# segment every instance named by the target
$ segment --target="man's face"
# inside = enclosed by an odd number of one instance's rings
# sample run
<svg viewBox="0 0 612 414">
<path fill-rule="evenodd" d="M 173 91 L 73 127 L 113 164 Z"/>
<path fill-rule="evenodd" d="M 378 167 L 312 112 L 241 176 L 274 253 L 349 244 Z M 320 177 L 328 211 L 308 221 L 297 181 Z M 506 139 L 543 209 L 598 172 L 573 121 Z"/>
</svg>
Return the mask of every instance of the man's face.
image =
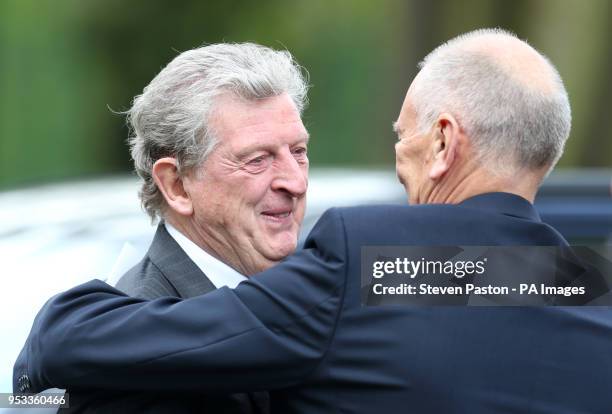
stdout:
<svg viewBox="0 0 612 414">
<path fill-rule="evenodd" d="M 430 148 L 431 138 L 429 135 L 419 133 L 417 127 L 417 119 L 415 110 L 410 97 L 410 90 L 409 90 L 404 101 L 400 114 L 394 128 L 398 136 L 398 141 L 395 145 L 396 159 L 396 171 L 399 179 L 409 196 L 409 200 L 410 204 L 418 204 L 423 201 L 419 197 L 422 191 L 423 186 L 427 184 L 427 171 L 431 160 L 428 156 L 428 148 Z"/>
<path fill-rule="evenodd" d="M 293 252 L 296 248 L 299 229 L 304 215 L 308 180 L 307 133 L 294 103 L 287 94 L 249 102 L 227 95 L 218 98 L 211 120 L 211 125 L 220 142 L 204 163 L 200 170 L 185 182 L 185 189 L 192 199 L 194 224 L 198 231 L 201 244 L 210 252 L 242 273 L 249 275 L 264 270 Z"/>
</svg>

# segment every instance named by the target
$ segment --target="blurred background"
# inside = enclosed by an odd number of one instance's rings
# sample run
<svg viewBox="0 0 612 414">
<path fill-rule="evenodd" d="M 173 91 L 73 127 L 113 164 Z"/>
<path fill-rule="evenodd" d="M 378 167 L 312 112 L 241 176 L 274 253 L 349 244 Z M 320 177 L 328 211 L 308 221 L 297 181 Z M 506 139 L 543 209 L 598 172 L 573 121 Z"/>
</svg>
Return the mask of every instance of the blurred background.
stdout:
<svg viewBox="0 0 612 414">
<path fill-rule="evenodd" d="M 536 203 L 542 217 L 561 231 L 572 243 L 605 243 L 612 250 L 612 202 L 610 196 L 612 157 L 612 129 L 606 125 L 612 114 L 608 100 L 612 93 L 612 2 L 605 0 L 412 0 L 269 0 L 265 1 L 147 0 L 0 0 L 0 246 L 2 291 L 0 301 L 0 325 L 4 336 L 0 344 L 0 392 L 10 392 L 12 364 L 22 346 L 36 312 L 50 295 L 93 277 L 117 277 L 143 255 L 155 230 L 140 209 L 137 197 L 138 183 L 133 176 L 126 140 L 128 133 L 124 118 L 115 112 L 128 110 L 134 97 L 178 53 L 208 43 L 250 41 L 291 52 L 310 74 L 310 104 L 303 119 L 311 134 L 309 149 L 311 171 L 305 232 L 329 205 L 406 201 L 406 196 L 394 177 L 394 135 L 391 128 L 420 60 L 437 45 L 461 33 L 484 27 L 501 27 L 515 32 L 550 58 L 567 84 L 573 111 L 573 129 L 557 174 L 550 178 Z"/>
<path fill-rule="evenodd" d="M 561 167 L 608 167 L 612 165 L 612 129 L 605 126 L 611 114 L 608 99 L 612 94 L 612 48 L 611 3 L 607 0 L 568 0 L 508 1 L 472 0 L 406 1 L 402 0 L 290 1 L 172 1 L 68 0 L 2 0 L 0 8 L 0 189 L 70 178 L 131 171 L 130 159 L 126 146 L 127 129 L 123 117 L 112 113 L 129 109 L 132 100 L 164 65 L 180 52 L 208 43 L 252 41 L 275 48 L 287 48 L 311 74 L 310 106 L 304 118 L 313 138 L 309 151 L 312 165 L 389 166 L 393 161 L 391 122 L 396 118 L 406 90 L 416 72 L 416 63 L 438 44 L 463 32 L 482 27 L 501 27 L 512 30 L 554 61 L 569 91 L 574 117 L 572 133 Z"/>
</svg>

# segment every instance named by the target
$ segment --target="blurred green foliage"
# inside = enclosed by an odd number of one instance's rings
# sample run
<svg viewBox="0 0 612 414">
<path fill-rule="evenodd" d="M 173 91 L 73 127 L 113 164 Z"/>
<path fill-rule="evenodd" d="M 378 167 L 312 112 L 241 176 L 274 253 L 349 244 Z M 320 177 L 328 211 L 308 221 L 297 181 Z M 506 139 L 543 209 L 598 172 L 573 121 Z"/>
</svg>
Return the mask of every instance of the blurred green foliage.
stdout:
<svg viewBox="0 0 612 414">
<path fill-rule="evenodd" d="M 503 27 L 513 31 L 547 55 L 557 65 L 570 94 L 574 117 L 572 136 L 560 165 L 568 167 L 612 166 L 612 132 L 603 122 L 611 116 L 607 101 L 612 92 L 612 74 L 611 5 L 607 0 L 567 0 L 511 1 L 475 0 L 403 1 L 399 0 L 293 1 L 200 1 L 40 0 L 1 0 L 0 9 L 0 188 L 86 175 L 129 171 L 131 167 L 126 143 L 127 131 L 124 119 L 110 110 L 122 111 L 162 67 L 179 52 L 207 43 L 252 41 L 275 48 L 287 48 L 309 72 L 312 86 L 305 122 L 312 135 L 310 153 L 311 165 L 393 165 L 393 137 L 391 127 L 420 59 L 440 43 L 460 33 L 483 27 Z"/>
</svg>

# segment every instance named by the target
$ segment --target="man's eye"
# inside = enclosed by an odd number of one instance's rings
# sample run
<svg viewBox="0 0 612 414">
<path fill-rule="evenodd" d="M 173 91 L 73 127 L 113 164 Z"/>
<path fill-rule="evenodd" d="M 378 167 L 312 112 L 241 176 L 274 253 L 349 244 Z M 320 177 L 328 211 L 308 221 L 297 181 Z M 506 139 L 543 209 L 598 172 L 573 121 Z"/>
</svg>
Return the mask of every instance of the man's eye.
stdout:
<svg viewBox="0 0 612 414">
<path fill-rule="evenodd" d="M 248 161 L 247 164 L 251 166 L 257 166 L 263 164 L 263 163 L 265 160 L 265 156 L 261 156 L 257 157 Z"/>
<path fill-rule="evenodd" d="M 293 154 L 299 156 L 301 156 L 306 155 L 307 151 L 308 150 L 304 147 L 298 147 L 293 150 Z"/>
</svg>

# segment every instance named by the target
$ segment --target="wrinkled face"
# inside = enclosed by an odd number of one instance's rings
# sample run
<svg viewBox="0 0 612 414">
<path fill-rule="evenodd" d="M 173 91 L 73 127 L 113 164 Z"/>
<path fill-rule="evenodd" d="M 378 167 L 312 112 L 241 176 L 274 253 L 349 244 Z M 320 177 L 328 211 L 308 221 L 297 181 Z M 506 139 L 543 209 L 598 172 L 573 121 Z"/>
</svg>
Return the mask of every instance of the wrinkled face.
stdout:
<svg viewBox="0 0 612 414">
<path fill-rule="evenodd" d="M 227 95 L 222 96 L 217 100 L 211 122 L 215 134 L 219 139 L 219 143 L 207 159 L 194 179 L 186 188 L 192 198 L 195 224 L 199 229 L 202 241 L 216 256 L 241 272 L 248 275 L 264 270 L 293 252 L 296 248 L 298 233 L 304 215 L 308 180 L 307 133 L 294 103 L 286 93 L 278 96 L 249 102 Z"/>
<path fill-rule="evenodd" d="M 419 204 L 421 201 L 419 196 L 423 187 L 427 181 L 427 173 L 431 159 L 428 156 L 428 152 L 431 142 L 431 135 L 418 133 L 416 113 L 410 98 L 410 89 L 404 101 L 400 114 L 397 121 L 394 125 L 394 129 L 398 137 L 398 141 L 395 145 L 396 159 L 396 171 L 399 179 L 409 196 L 409 204 Z"/>
</svg>

